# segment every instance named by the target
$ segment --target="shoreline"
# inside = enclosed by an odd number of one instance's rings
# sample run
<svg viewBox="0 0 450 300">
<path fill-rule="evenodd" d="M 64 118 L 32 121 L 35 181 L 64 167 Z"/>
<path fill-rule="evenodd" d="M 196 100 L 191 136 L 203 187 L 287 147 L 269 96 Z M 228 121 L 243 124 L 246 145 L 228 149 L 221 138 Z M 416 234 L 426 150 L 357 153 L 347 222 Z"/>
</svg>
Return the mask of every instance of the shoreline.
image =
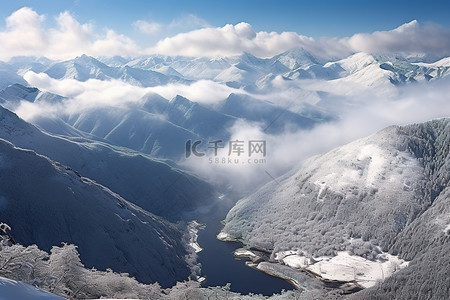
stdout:
<svg viewBox="0 0 450 300">
<path fill-rule="evenodd" d="M 237 259 L 245 259 L 245 265 L 256 270 L 284 280 L 298 290 L 308 290 L 339 289 L 345 294 L 349 294 L 357 292 L 364 289 L 364 288 L 355 281 L 345 281 L 329 279 L 325 278 L 314 272 L 305 268 L 294 268 L 288 265 L 280 263 L 280 261 L 270 261 L 267 256 L 272 253 L 264 249 L 259 249 L 254 247 L 246 248 L 246 244 L 241 240 L 235 238 L 221 231 L 217 236 L 217 239 L 223 242 L 238 242 L 243 246 L 237 249 L 233 252 L 233 256 Z"/>
</svg>

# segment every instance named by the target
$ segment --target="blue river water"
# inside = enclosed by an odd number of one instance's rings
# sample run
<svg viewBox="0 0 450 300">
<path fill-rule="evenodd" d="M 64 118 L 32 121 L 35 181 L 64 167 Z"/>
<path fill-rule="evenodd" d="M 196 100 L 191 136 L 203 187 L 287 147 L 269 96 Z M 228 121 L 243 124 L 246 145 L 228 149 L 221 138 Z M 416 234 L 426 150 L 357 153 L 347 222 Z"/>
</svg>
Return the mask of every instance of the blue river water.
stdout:
<svg viewBox="0 0 450 300">
<path fill-rule="evenodd" d="M 231 286 L 229 290 L 243 294 L 255 293 L 269 296 L 275 293 L 280 293 L 283 289 L 286 290 L 294 289 L 294 287 L 286 281 L 280 278 L 272 276 L 260 271 L 254 269 L 245 265 L 245 259 L 238 259 L 232 254 L 235 250 L 242 247 L 242 244 L 238 242 L 225 242 L 221 241 L 216 238 L 222 227 L 221 222 L 225 217 L 229 207 L 220 204 L 215 206 L 209 213 L 199 216 L 198 221 L 206 225 L 205 229 L 198 231 L 198 243 L 204 249 L 198 255 L 202 270 L 202 276 L 207 277 L 202 286 L 223 286 L 230 282 Z"/>
</svg>

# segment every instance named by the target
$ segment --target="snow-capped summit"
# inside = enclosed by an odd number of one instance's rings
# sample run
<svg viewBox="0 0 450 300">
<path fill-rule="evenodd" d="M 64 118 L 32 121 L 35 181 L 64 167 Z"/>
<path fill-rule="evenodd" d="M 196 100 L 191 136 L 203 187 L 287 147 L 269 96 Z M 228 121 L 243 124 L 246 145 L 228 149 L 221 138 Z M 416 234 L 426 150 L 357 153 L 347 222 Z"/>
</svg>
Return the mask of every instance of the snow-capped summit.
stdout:
<svg viewBox="0 0 450 300">
<path fill-rule="evenodd" d="M 314 65 L 323 65 L 323 61 L 320 59 L 314 56 L 303 48 L 295 48 L 282 53 L 276 56 L 274 56 L 271 60 L 275 62 L 276 60 L 285 66 L 290 70 L 294 70 L 300 68 L 307 68 Z"/>
</svg>

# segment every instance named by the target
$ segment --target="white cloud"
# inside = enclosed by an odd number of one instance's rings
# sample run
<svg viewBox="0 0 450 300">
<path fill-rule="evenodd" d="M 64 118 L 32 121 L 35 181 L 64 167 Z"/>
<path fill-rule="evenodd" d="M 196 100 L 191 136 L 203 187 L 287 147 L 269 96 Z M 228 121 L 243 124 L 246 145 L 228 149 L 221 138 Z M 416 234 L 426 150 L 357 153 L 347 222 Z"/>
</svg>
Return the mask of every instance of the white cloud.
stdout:
<svg viewBox="0 0 450 300">
<path fill-rule="evenodd" d="M 57 28 L 46 29 L 43 25 L 45 18 L 34 11 L 30 8 L 24 7 L 11 14 L 6 20 L 6 29 L 0 32 L 0 60 L 6 60 L 15 56 L 44 56 L 55 59 L 69 59 L 84 54 L 95 56 L 108 55 L 135 55 L 141 53 L 141 49 L 129 38 L 123 35 L 118 34 L 111 30 L 107 30 L 103 35 L 98 35 L 91 24 L 81 24 L 71 15 L 67 12 L 63 12 L 56 17 Z"/>
<path fill-rule="evenodd" d="M 249 23 L 240 23 L 236 25 L 227 24 L 223 27 L 215 28 L 204 28 L 181 34 L 159 41 L 155 47 L 148 51 L 158 53 L 164 53 L 168 55 L 203 56 L 225 56 L 238 55 L 245 51 L 258 56 L 270 56 L 295 47 L 302 43 L 306 44 L 314 41 L 313 39 L 296 34 L 287 32 L 280 34 L 274 33 L 260 32 L 256 33 Z"/>
<path fill-rule="evenodd" d="M 379 31 L 369 34 L 356 34 L 347 40 L 345 39 L 351 49 L 357 51 L 373 53 L 373 52 L 402 53 L 431 53 L 439 55 L 450 55 L 450 29 L 431 24 L 422 25 L 415 20 L 408 23 L 404 24 L 393 30 L 389 31 Z"/>
<path fill-rule="evenodd" d="M 27 121 L 32 121 L 34 117 L 58 114 L 61 115 L 77 113 L 94 108 L 113 107 L 129 109 L 135 105 L 139 105 L 144 95 L 152 91 L 150 88 L 144 88 L 132 85 L 119 80 L 106 80 L 90 79 L 86 81 L 78 81 L 74 79 L 64 79 L 60 80 L 52 78 L 44 73 L 37 74 L 29 70 L 24 76 L 29 85 L 39 88 L 41 91 L 48 92 L 63 96 L 69 98 L 65 101 L 54 105 L 38 103 L 28 103 L 24 100 L 15 112 Z"/>
<path fill-rule="evenodd" d="M 34 55 L 36 52 L 36 48 L 42 49 L 42 48 L 47 46 L 47 40 L 45 35 L 41 29 L 41 24 L 44 20 L 44 17 L 39 15 L 31 9 L 25 7 L 11 14 L 6 20 L 6 30 L 1 32 L 0 33 L 0 56 L 8 58 L 15 55 Z"/>
<path fill-rule="evenodd" d="M 148 22 L 143 20 L 139 20 L 133 23 L 133 25 L 141 32 L 148 35 L 153 35 L 157 33 L 161 30 L 162 26 L 162 25 L 156 22 Z"/>
</svg>

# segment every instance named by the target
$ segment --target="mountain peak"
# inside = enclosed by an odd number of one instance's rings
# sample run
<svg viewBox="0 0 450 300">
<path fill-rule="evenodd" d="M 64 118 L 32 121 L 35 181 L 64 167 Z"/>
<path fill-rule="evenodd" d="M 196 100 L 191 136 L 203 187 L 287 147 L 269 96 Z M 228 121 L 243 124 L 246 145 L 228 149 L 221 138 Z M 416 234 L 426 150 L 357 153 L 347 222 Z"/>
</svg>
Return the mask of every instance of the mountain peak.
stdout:
<svg viewBox="0 0 450 300">
<path fill-rule="evenodd" d="M 309 67 L 313 65 L 319 65 L 323 63 L 319 59 L 303 48 L 293 48 L 278 55 L 272 58 L 272 60 L 277 61 L 289 68 L 291 70 L 296 69 L 300 67 L 304 68 Z"/>
<path fill-rule="evenodd" d="M 0 102 L 15 101 L 25 100 L 30 102 L 34 102 L 39 92 L 40 91 L 36 88 L 32 87 L 27 87 L 21 84 L 16 83 L 11 85 L 0 91 Z"/>
<path fill-rule="evenodd" d="M 73 62 L 83 64 L 83 65 L 87 64 L 92 65 L 99 66 L 103 68 L 108 68 L 108 66 L 103 63 L 95 58 L 87 55 L 85 54 L 82 55 L 77 57 L 73 60 Z"/>
</svg>

